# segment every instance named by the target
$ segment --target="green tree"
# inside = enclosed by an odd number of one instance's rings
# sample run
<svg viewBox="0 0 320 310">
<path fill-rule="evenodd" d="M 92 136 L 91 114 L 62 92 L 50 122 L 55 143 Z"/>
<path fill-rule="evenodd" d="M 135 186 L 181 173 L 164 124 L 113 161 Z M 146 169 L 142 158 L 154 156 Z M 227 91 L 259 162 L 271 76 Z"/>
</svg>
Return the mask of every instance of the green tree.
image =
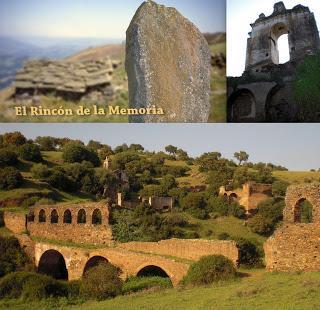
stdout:
<svg viewBox="0 0 320 310">
<path fill-rule="evenodd" d="M 41 164 L 42 163 L 34 165 L 33 165 L 31 169 L 32 174 L 35 179 L 44 180 L 46 180 L 50 175 L 50 171 L 47 165 Z"/>
<path fill-rule="evenodd" d="M 240 165 L 244 162 L 247 162 L 249 158 L 249 156 L 245 151 L 242 151 L 234 153 L 234 158 L 235 158 L 239 161 L 239 165 Z"/>
<path fill-rule="evenodd" d="M 37 145 L 29 143 L 23 144 L 25 145 L 20 146 L 18 150 L 19 154 L 20 157 L 25 160 L 34 162 L 38 163 L 42 161 L 43 161 L 42 155 L 40 149 L 41 148 Z"/>
<path fill-rule="evenodd" d="M 35 141 L 40 147 L 41 151 L 55 151 L 57 146 L 57 143 L 56 138 L 48 136 L 43 136 L 45 137 L 37 137 Z"/>
<path fill-rule="evenodd" d="M 172 145 L 169 145 L 165 147 L 165 151 L 168 153 L 172 155 L 175 155 L 178 149 L 178 148 Z"/>
<path fill-rule="evenodd" d="M 3 143 L 5 146 L 9 146 L 13 145 L 16 146 L 20 146 L 28 142 L 27 141 L 27 140 L 24 135 L 23 135 L 19 132 L 15 131 L 17 132 L 7 133 L 6 132 L 3 136 Z"/>
<path fill-rule="evenodd" d="M 0 169 L 0 189 L 10 190 L 21 186 L 23 182 L 23 178 L 20 172 L 16 169 L 12 167 L 6 167 L 2 169 Z"/>
<path fill-rule="evenodd" d="M 284 181 L 274 181 L 272 185 L 272 195 L 275 197 L 284 197 L 286 193 L 287 188 L 289 185 L 289 183 Z"/>
<path fill-rule="evenodd" d="M 13 166 L 15 166 L 19 163 L 18 158 L 16 153 L 7 148 L 2 148 L 4 149 L 0 149 L 0 167 Z"/>
</svg>

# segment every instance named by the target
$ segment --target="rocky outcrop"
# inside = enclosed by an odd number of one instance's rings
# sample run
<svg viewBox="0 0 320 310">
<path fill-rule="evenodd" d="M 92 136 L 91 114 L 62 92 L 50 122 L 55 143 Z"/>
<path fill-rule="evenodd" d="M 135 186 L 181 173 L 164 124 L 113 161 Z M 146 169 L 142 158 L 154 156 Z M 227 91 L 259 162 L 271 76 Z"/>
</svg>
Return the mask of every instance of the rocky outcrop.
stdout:
<svg viewBox="0 0 320 310">
<path fill-rule="evenodd" d="M 131 108 L 147 108 L 155 106 L 164 110 L 165 116 L 140 115 L 131 117 L 130 122 L 207 122 L 210 108 L 209 98 L 210 90 L 210 65 L 211 57 L 208 45 L 204 37 L 196 27 L 175 9 L 159 5 L 152 1 L 143 3 L 137 11 L 127 31 L 126 63 L 129 85 L 129 104 Z"/>
<path fill-rule="evenodd" d="M 32 61 L 27 62 L 21 70 L 17 73 L 14 84 L 16 90 L 16 94 L 32 93 L 33 94 L 39 93 L 54 92 L 61 94 L 72 94 L 82 96 L 93 90 L 104 88 L 106 89 L 106 93 L 110 94 L 110 87 L 112 79 L 113 69 L 118 66 L 118 62 L 112 62 L 108 57 L 107 59 L 94 61 L 76 62 L 40 60 Z"/>
</svg>

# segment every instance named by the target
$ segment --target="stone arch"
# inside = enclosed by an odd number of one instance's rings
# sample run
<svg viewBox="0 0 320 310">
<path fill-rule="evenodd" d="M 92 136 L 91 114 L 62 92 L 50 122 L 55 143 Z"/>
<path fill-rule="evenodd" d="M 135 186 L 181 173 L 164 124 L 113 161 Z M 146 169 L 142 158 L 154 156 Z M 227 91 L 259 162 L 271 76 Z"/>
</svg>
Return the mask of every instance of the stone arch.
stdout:
<svg viewBox="0 0 320 310">
<path fill-rule="evenodd" d="M 271 59 L 275 65 L 280 63 L 279 58 L 279 51 L 278 44 L 279 38 L 285 35 L 289 34 L 289 28 L 287 24 L 283 22 L 278 22 L 271 27 L 270 31 L 270 35 L 269 40 L 270 38 L 271 52 Z M 289 45 L 289 41 L 287 37 L 288 43 L 288 48 L 290 54 Z"/>
<path fill-rule="evenodd" d="M 266 122 L 275 122 L 273 121 L 282 122 L 290 122 L 295 121 L 298 113 L 298 107 L 293 104 L 294 102 L 292 86 L 286 84 L 284 85 L 277 85 L 272 88 L 269 92 L 266 99 L 265 108 Z"/>
<path fill-rule="evenodd" d="M 320 223 L 320 185 L 316 184 L 304 184 L 306 185 L 300 184 L 302 185 L 293 185 L 288 187 L 287 189 L 285 201 L 286 205 L 283 212 L 284 218 L 284 223 L 301 223 L 300 219 L 299 210 L 302 202 L 308 201 L 312 206 L 312 223 Z"/>
<path fill-rule="evenodd" d="M 57 211 L 58 210 L 54 209 L 51 211 L 51 215 L 50 218 L 51 224 L 57 224 L 59 220 L 59 216 Z"/>
<path fill-rule="evenodd" d="M 256 99 L 254 95 L 250 90 L 246 89 L 239 89 L 232 94 L 228 100 L 228 122 L 253 122 L 256 116 Z"/>
<path fill-rule="evenodd" d="M 84 209 L 80 209 L 78 212 L 77 219 L 77 223 L 80 224 L 85 224 L 86 222 L 86 211 Z"/>
<path fill-rule="evenodd" d="M 235 193 L 231 193 L 229 196 L 229 203 L 237 202 L 238 200 L 238 195 Z"/>
<path fill-rule="evenodd" d="M 167 278 L 169 278 L 172 283 L 172 276 L 166 269 L 162 267 L 157 264 L 150 263 L 146 263 L 138 268 L 135 274 L 138 277 L 144 277 L 157 276 Z"/>
<path fill-rule="evenodd" d="M 38 267 L 38 272 L 42 274 L 45 274 L 52 277 L 56 279 L 64 280 L 68 280 L 68 271 L 66 267 L 65 259 L 61 253 L 55 250 L 46 250 L 42 255 L 39 262 Z"/>
<path fill-rule="evenodd" d="M 71 224 L 72 222 L 72 214 L 70 210 L 68 209 L 64 211 L 63 222 L 63 223 L 67 224 Z"/>
<path fill-rule="evenodd" d="M 105 257 L 101 256 L 94 256 L 90 258 L 85 265 L 83 272 L 83 276 L 92 268 L 97 266 L 101 264 L 108 264 L 109 262 Z"/>
<path fill-rule="evenodd" d="M 102 213 L 100 209 L 95 209 L 92 214 L 92 224 L 95 225 L 101 225 L 102 223 Z"/>
<path fill-rule="evenodd" d="M 35 215 L 34 211 L 30 210 L 27 216 L 27 222 L 34 222 L 35 220 Z"/>
<path fill-rule="evenodd" d="M 46 222 L 46 213 L 44 209 L 41 209 L 39 212 L 38 219 L 39 217 L 39 223 L 43 223 Z"/>
<path fill-rule="evenodd" d="M 313 207 L 311 203 L 305 198 L 301 198 L 295 203 L 294 208 L 294 222 L 297 223 L 312 223 Z M 304 207 L 305 205 L 305 209 Z"/>
</svg>

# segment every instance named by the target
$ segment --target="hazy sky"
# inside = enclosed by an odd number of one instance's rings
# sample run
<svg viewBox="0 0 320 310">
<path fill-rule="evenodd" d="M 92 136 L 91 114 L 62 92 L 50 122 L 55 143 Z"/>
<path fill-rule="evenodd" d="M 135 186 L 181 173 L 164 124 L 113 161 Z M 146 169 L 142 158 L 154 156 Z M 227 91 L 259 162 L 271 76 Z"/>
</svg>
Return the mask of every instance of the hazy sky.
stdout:
<svg viewBox="0 0 320 310">
<path fill-rule="evenodd" d="M 227 0 L 227 25 L 228 43 L 227 47 L 228 59 L 228 63 L 227 72 L 228 76 L 239 76 L 243 73 L 245 66 L 246 49 L 248 34 L 251 30 L 250 24 L 254 22 L 258 18 L 261 13 L 263 13 L 267 16 L 272 15 L 274 3 L 279 2 L 274 0 L 265 0 L 261 1 L 253 0 Z M 284 4 L 288 10 L 299 4 L 310 7 L 310 9 L 315 15 L 319 29 L 320 25 L 320 0 L 283 0 Z M 288 42 L 283 35 L 279 40 L 279 46 L 280 58 L 283 54 L 289 61 Z"/>
<path fill-rule="evenodd" d="M 102 0 L 0 0 L 0 35 L 13 36 L 26 36 L 73 37 L 97 37 L 124 39 L 126 30 L 136 10 L 143 1 L 141 0 L 122 0 L 118 1 Z M 210 32 L 225 31 L 225 0 L 159 0 L 158 3 L 177 8 L 181 13 L 197 25 L 202 32 Z"/>
<path fill-rule="evenodd" d="M 153 124 L 37 124 L 0 124 L 0 133 L 15 131 L 20 131 L 29 138 L 35 138 L 40 135 L 44 136 L 67 137 L 87 142 L 92 139 L 108 144 L 114 147 L 123 143 L 140 143 L 147 149 L 151 151 L 164 150 L 165 145 L 172 144 L 186 150 L 191 156 L 197 156 L 205 152 L 220 151 L 225 157 L 232 158 L 234 153 L 241 150 L 247 151 L 250 155 L 250 161 L 256 162 L 260 161 L 283 165 L 292 170 L 300 171 L 320 168 L 320 140 L 314 134 L 320 132 L 320 124 L 199 124 L 173 125 Z"/>
</svg>

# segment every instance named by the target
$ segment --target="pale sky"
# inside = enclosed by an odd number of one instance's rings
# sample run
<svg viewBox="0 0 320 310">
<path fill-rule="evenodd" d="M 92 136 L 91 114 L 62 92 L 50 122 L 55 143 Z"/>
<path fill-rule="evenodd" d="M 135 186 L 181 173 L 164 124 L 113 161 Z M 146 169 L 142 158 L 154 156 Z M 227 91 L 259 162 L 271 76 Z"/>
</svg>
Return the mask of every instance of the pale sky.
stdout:
<svg viewBox="0 0 320 310">
<path fill-rule="evenodd" d="M 267 17 L 273 13 L 273 5 L 279 1 L 271 0 L 265 0 L 261 1 L 253 0 L 227 0 L 227 35 L 228 39 L 227 50 L 228 61 L 227 72 L 227 76 L 240 76 L 243 72 L 245 67 L 246 49 L 248 34 L 251 30 L 250 24 L 254 22 L 258 18 L 261 13 L 264 13 Z M 320 0 L 283 0 L 284 4 L 288 10 L 299 4 L 309 7 L 314 14 L 318 25 L 318 29 L 320 29 Z M 279 40 L 279 46 L 280 58 L 283 54 L 285 58 L 279 59 L 281 63 L 285 62 L 285 59 L 289 60 L 288 42 L 283 35 Z"/>
<path fill-rule="evenodd" d="M 303 171 L 320 168 L 320 140 L 314 134 L 320 132 L 320 124 L 58 124 L 57 124 L 0 124 L 0 134 L 7 132 L 20 131 L 26 136 L 33 139 L 39 136 L 69 137 L 87 142 L 92 139 L 108 144 L 113 147 L 125 143 L 129 144 L 134 143 L 142 144 L 149 151 L 163 151 L 166 145 L 172 144 L 187 151 L 191 156 L 198 156 L 205 152 L 219 151 L 226 157 L 232 159 L 234 153 L 243 150 L 250 154 L 249 160 L 253 162 L 269 162 L 284 166 L 294 171 Z"/>
<path fill-rule="evenodd" d="M 104 0 L 0 0 L 0 36 L 23 36 L 60 37 L 84 37 L 118 39 L 124 39 L 126 30 L 136 10 L 144 2 L 141 0 L 120 0 L 116 1 Z M 182 14 L 196 24 L 199 29 L 204 32 L 225 32 L 226 27 L 225 22 L 225 17 L 226 5 L 225 0 L 159 0 L 158 3 L 177 8 Z"/>
</svg>

